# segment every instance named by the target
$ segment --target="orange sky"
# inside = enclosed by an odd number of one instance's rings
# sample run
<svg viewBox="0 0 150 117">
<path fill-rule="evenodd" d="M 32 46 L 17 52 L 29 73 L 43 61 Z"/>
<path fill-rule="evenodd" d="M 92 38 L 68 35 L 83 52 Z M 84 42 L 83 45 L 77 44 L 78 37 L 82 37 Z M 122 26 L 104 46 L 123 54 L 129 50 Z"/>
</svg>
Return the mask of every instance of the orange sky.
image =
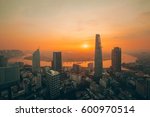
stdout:
<svg viewBox="0 0 150 117">
<path fill-rule="evenodd" d="M 64 51 L 62 50 L 73 51 L 93 51 L 94 49 L 95 34 L 97 33 L 101 34 L 102 44 L 104 51 L 110 51 L 113 47 L 117 46 L 121 47 L 125 51 L 150 51 L 150 46 L 149 48 L 150 40 L 150 0 L 124 0 L 126 1 L 118 0 L 82 0 L 33 0 L 12 0 L 14 1 L 1 0 L 0 3 L 0 49 L 13 49 L 30 50 L 34 50 L 39 47 L 42 50 L 57 50 Z M 88 45 L 88 49 L 83 47 L 84 44 Z"/>
</svg>

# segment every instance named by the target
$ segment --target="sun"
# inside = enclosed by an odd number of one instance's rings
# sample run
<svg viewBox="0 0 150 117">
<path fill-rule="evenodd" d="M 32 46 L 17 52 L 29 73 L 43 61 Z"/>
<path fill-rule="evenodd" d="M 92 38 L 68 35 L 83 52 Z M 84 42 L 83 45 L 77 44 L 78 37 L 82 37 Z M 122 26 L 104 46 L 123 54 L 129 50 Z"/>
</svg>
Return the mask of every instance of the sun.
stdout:
<svg viewBox="0 0 150 117">
<path fill-rule="evenodd" d="M 82 48 L 86 49 L 90 47 L 89 46 L 88 44 L 84 44 L 83 43 Z"/>
</svg>

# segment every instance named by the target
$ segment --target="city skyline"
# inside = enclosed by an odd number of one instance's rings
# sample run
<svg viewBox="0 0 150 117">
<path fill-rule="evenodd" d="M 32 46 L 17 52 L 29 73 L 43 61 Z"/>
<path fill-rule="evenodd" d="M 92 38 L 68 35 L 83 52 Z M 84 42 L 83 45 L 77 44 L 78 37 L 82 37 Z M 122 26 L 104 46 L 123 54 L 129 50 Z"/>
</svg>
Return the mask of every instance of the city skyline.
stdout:
<svg viewBox="0 0 150 117">
<path fill-rule="evenodd" d="M 150 0 L 68 0 L 0 0 L 0 100 L 150 100 L 150 46 L 149 48 L 150 40 Z"/>
<path fill-rule="evenodd" d="M 20 0 L 9 1 L 1 0 L 0 3 L 1 12 L 0 13 L 0 38 L 1 42 L 0 45 L 0 49 L 11 49 L 30 50 L 34 50 L 38 47 L 40 47 L 40 50 L 48 50 L 57 51 L 61 49 L 63 51 L 78 51 L 83 52 L 87 51 L 94 52 L 94 46 L 93 35 L 99 32 L 101 32 L 103 40 L 103 44 L 102 46 L 104 52 L 110 52 L 112 48 L 117 46 L 121 47 L 125 51 L 149 51 L 149 45 L 150 41 L 149 30 L 150 25 L 149 21 L 150 17 L 150 9 L 149 7 L 150 1 L 146 0 L 127 0 L 122 2 L 121 0 L 117 1 L 111 0 L 106 1 L 102 0 L 94 0 L 96 1 L 84 0 L 80 1 L 66 0 L 63 1 L 59 0 L 43 0 L 42 2 L 38 0 L 26 1 L 25 0 L 19 1 Z M 130 46 L 134 43 L 137 43 L 133 46 Z"/>
<path fill-rule="evenodd" d="M 32 54 L 32 65 L 26 64 L 20 61 L 9 63 L 6 58 L 2 54 L 1 57 L 0 62 L 2 66 L 0 66 L 0 99 L 5 100 L 22 100 L 20 99 L 29 100 L 74 100 L 136 100 L 140 99 L 149 100 L 150 98 L 150 76 L 149 55 L 145 53 L 145 56 L 141 55 L 137 55 L 137 59 L 133 62 L 129 61 L 125 63 L 122 63 L 122 56 L 120 47 L 114 47 L 112 50 L 112 56 L 110 61 L 112 61 L 112 65 L 104 69 L 102 57 L 103 50 L 102 52 L 101 39 L 100 34 L 95 34 L 95 58 L 93 62 L 88 63 L 86 67 L 81 66 L 80 63 L 74 64 L 71 66 L 63 66 L 63 57 L 61 51 L 53 51 L 53 60 L 51 61 L 52 65 L 47 66 L 40 66 L 40 49 L 35 50 Z M 13 55 L 23 55 L 18 51 L 6 51 L 4 50 L 0 52 L 3 54 L 8 54 L 13 57 Z M 83 48 L 88 48 L 85 44 Z M 146 62 L 144 64 L 143 60 Z M 70 63 L 74 63 L 73 61 Z"/>
</svg>

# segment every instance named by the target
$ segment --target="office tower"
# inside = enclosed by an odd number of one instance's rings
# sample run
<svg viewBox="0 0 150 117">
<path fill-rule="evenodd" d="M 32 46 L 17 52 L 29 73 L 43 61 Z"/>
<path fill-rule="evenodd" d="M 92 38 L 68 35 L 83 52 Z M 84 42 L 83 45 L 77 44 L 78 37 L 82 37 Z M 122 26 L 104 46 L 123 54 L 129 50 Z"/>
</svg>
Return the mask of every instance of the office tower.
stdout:
<svg viewBox="0 0 150 117">
<path fill-rule="evenodd" d="M 60 72 L 62 69 L 62 59 L 61 52 L 53 52 L 53 57 L 52 66 L 53 70 L 58 71 Z"/>
<path fill-rule="evenodd" d="M 32 71 L 35 72 L 40 72 L 40 52 L 38 48 L 33 54 L 32 59 Z"/>
<path fill-rule="evenodd" d="M 46 83 L 48 91 L 48 92 L 50 99 L 54 99 L 58 97 L 60 94 L 60 78 L 61 74 L 57 71 L 52 70 L 48 70 L 46 73 L 46 77 L 47 81 L 46 79 L 47 82 Z"/>
<path fill-rule="evenodd" d="M 150 100 L 150 78 L 144 77 L 139 77 L 141 78 L 136 78 L 136 91 L 142 98 Z"/>
<path fill-rule="evenodd" d="M 73 64 L 72 71 L 76 73 L 79 73 L 81 70 L 81 66 L 78 64 Z"/>
<path fill-rule="evenodd" d="M 12 99 L 13 94 L 12 91 L 12 86 L 17 85 L 19 83 L 20 79 L 20 72 L 19 67 L 0 67 L 0 98 L 3 99 Z"/>
<path fill-rule="evenodd" d="M 10 84 L 16 82 L 20 80 L 20 74 L 19 67 L 0 67 L 0 85 L 5 85 Z"/>
<path fill-rule="evenodd" d="M 102 78 L 103 65 L 102 62 L 102 51 L 101 42 L 100 35 L 98 34 L 96 34 L 95 45 L 95 58 L 94 63 L 95 65 L 94 72 L 95 70 L 94 79 L 96 82 L 97 83 L 99 83 L 100 78 Z"/>
<path fill-rule="evenodd" d="M 147 79 L 147 85 L 146 83 L 147 87 L 147 99 L 150 100 L 150 79 Z"/>
<path fill-rule="evenodd" d="M 0 56 L 0 67 L 6 67 L 7 65 L 7 60 L 8 62 L 7 58 L 1 55 Z"/>
<path fill-rule="evenodd" d="M 112 70 L 115 72 L 121 72 L 121 48 L 117 47 L 115 47 L 112 51 Z"/>
</svg>

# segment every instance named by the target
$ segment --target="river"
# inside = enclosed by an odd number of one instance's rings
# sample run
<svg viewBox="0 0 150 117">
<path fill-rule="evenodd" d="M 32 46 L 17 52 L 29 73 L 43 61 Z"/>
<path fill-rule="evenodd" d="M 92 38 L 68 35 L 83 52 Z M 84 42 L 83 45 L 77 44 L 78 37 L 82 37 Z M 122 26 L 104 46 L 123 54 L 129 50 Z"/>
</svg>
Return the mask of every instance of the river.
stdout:
<svg viewBox="0 0 150 117">
<path fill-rule="evenodd" d="M 72 61 L 74 62 L 63 62 L 63 66 L 69 67 L 73 65 L 74 64 L 79 64 L 83 67 L 87 67 L 88 63 L 93 63 L 93 61 L 76 61 L 78 62 Z M 122 57 L 122 63 L 127 63 L 134 62 L 138 59 L 135 57 L 127 54 L 123 54 Z M 30 60 L 23 59 L 25 58 L 23 57 L 21 58 L 13 58 L 9 59 L 10 64 L 11 63 L 16 62 L 24 62 L 24 64 L 32 65 L 32 61 Z M 103 67 L 105 68 L 109 68 L 111 65 L 111 60 L 104 60 L 103 63 Z M 51 66 L 51 62 L 41 61 L 41 66 Z"/>
</svg>

